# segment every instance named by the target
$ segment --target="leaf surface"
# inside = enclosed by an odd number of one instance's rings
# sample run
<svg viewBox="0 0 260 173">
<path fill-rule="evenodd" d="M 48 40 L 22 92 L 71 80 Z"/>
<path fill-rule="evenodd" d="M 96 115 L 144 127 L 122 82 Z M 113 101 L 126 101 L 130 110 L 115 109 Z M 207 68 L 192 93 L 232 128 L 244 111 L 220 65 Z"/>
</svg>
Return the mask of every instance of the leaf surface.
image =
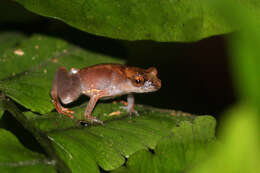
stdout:
<svg viewBox="0 0 260 173">
<path fill-rule="evenodd" d="M 105 170 L 113 170 L 122 166 L 125 162 L 125 158 L 135 157 L 136 153 L 149 149 L 154 149 L 162 147 L 159 151 L 164 152 L 169 149 L 168 138 L 173 143 L 178 153 L 173 149 L 171 153 L 168 157 L 169 162 L 176 160 L 180 162 L 183 161 L 182 154 L 189 152 L 183 166 L 178 170 L 183 170 L 188 164 L 192 163 L 192 157 L 198 156 L 199 152 L 197 152 L 198 146 L 206 146 L 209 142 L 214 140 L 215 119 L 209 116 L 203 116 L 199 117 L 193 116 L 184 116 L 181 114 L 175 117 L 172 112 L 164 112 L 159 110 L 155 110 L 141 106 L 136 106 L 141 116 L 135 116 L 130 119 L 124 111 L 120 109 L 120 104 L 99 103 L 96 107 L 93 115 L 104 121 L 104 125 L 99 125 L 83 127 L 78 124 L 77 120 L 73 120 L 53 112 L 47 115 L 41 116 L 37 116 L 30 112 L 25 114 L 31 124 L 47 134 L 47 138 L 51 141 L 58 155 L 60 156 L 73 172 L 80 172 L 83 170 L 88 170 L 91 172 L 99 172 L 98 166 Z M 80 119 L 85 109 L 86 104 L 74 108 L 76 119 Z M 121 111 L 121 115 L 110 116 L 112 112 L 117 112 Z M 182 147 L 187 147 L 188 149 L 183 150 Z M 173 132 L 173 136 L 167 137 Z M 162 141 L 166 141 L 166 143 L 160 144 Z M 153 162 L 159 163 L 159 159 Z M 142 156 L 141 158 L 146 158 Z M 176 157 L 171 157 L 173 155 Z"/>
<path fill-rule="evenodd" d="M 17 32 L 1 32 L 0 35 L 0 53 L 1 57 L 3 55 L 5 50 L 16 46 L 20 41 L 26 38 L 26 36 L 21 33 Z M 2 61 L 3 61 L 2 57 L 1 60 Z"/>
<path fill-rule="evenodd" d="M 46 159 L 44 155 L 34 152 L 24 147 L 13 134 L 6 130 L 2 129 L 0 129 L 0 168 L 1 172 L 9 173 L 15 172 L 19 173 L 34 172 L 48 172 L 52 173 L 56 172 L 54 165 L 56 163 L 52 160 Z"/>
<path fill-rule="evenodd" d="M 192 123 L 189 121 L 183 121 L 181 122 L 170 130 L 169 134 L 165 136 L 160 139 L 157 145 L 152 152 L 146 149 L 141 150 L 132 155 L 128 160 L 126 166 L 121 167 L 113 172 L 117 173 L 122 172 L 182 172 L 193 165 L 204 159 L 209 153 L 208 149 L 215 140 L 214 132 L 215 122 L 213 118 L 209 116 L 203 116 L 195 118 Z"/>
<path fill-rule="evenodd" d="M 21 0 L 15 0 L 29 10 L 41 15 L 55 18 L 61 20 L 70 25 L 87 32 L 98 35 L 113 38 L 129 40 L 140 40 L 171 41 L 180 41 L 184 42 L 197 40 L 214 35 L 216 35 L 231 32 L 234 28 L 220 18 L 216 15 L 214 9 L 209 7 L 203 0 L 166 0 L 162 1 L 144 0 L 126 0 L 122 1 L 114 0 L 102 0 L 96 1 L 86 0 L 68 1 L 70 0 L 57 1 L 47 0 L 43 1 L 39 0 L 29 0 L 25 1 Z M 241 2 L 251 7 L 252 3 L 253 2 L 247 1 Z M 257 3 L 257 8 L 255 5 L 254 9 L 259 8 L 259 3 Z"/>
</svg>

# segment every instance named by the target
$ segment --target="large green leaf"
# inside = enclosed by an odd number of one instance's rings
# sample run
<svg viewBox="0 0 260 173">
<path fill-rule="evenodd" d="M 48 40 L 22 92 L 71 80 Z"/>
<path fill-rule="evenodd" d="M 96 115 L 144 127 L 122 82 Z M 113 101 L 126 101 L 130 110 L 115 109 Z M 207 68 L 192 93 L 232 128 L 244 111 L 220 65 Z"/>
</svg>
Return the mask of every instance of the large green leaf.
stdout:
<svg viewBox="0 0 260 173">
<path fill-rule="evenodd" d="M 73 1 L 67 0 L 60 1 L 46 0 L 45 1 L 39 0 L 15 0 L 29 10 L 42 15 L 59 19 L 75 27 L 87 32 L 98 35 L 114 38 L 129 40 L 144 40 L 167 41 L 192 41 L 215 35 L 226 33 L 231 31 L 234 29 L 215 15 L 213 8 L 209 8 L 203 0 L 166 0 L 162 1 L 144 0 L 126 0 L 122 1 L 114 0 L 101 0 L 97 1 L 85 0 L 77 0 Z M 254 3 L 253 9 L 259 9 L 259 3 Z M 244 1 L 243 3 L 251 7 L 252 2 L 248 1 Z"/>
<path fill-rule="evenodd" d="M 16 46 L 19 42 L 25 38 L 25 35 L 21 34 L 23 33 L 13 32 L 2 32 L 4 33 L 0 33 L 0 61 L 6 61 L 4 60 L 6 59 L 2 58 L 4 53 L 7 49 L 11 49 L 11 48 Z M 2 100 L 3 96 L 0 90 L 0 118 L 2 117 L 4 110 L 2 103 Z M 1 68 L 3 67 L 1 64 Z"/>
<path fill-rule="evenodd" d="M 87 66 L 100 63 L 120 63 L 120 60 L 84 50 L 68 43 L 60 39 L 42 35 L 35 35 L 22 41 L 20 45 L 14 48 L 7 49 L 0 57 L 0 89 L 3 93 L 19 103 L 20 104 L 29 109 L 41 113 L 45 113 L 50 112 L 53 108 L 51 101 L 50 92 L 52 81 L 54 77 L 56 69 L 60 66 L 81 68 Z"/>
<path fill-rule="evenodd" d="M 45 172 L 52 173 L 56 172 L 55 167 L 54 168 L 55 161 L 53 160 L 46 159 L 44 155 L 34 152 L 31 151 L 24 147 L 13 134 L 6 130 L 2 129 L 0 129 L 0 172 L 8 173 L 17 172 L 15 173 L 37 172 Z"/>
<path fill-rule="evenodd" d="M 215 122 L 214 118 L 207 116 L 187 116 L 181 113 L 177 114 L 173 111 L 167 111 L 144 107 L 145 106 L 136 106 L 141 116 L 129 118 L 126 113 L 121 109 L 119 104 L 101 103 L 97 105 L 93 115 L 97 116 L 104 121 L 104 125 L 94 125 L 83 127 L 76 121 L 53 112 L 43 116 L 39 116 L 31 112 L 26 112 L 25 117 L 14 111 L 12 106 L 7 106 L 11 113 L 20 121 L 37 137 L 39 133 L 47 135 L 38 139 L 40 144 L 50 141 L 51 143 L 46 150 L 52 148 L 52 153 L 65 162 L 72 172 L 80 172 L 84 171 L 93 172 L 99 172 L 98 166 L 105 170 L 113 170 L 122 166 L 125 162 L 125 158 L 134 157 L 135 153 L 139 151 L 150 149 L 164 153 L 168 147 L 168 142 L 174 143 L 176 150 L 170 149 L 171 153 L 169 156 L 175 155 L 167 161 L 170 162 L 176 160 L 182 161 L 182 154 L 186 152 L 188 156 L 184 165 L 188 165 L 192 163 L 192 158 L 199 157 L 199 152 L 196 152 L 198 148 L 196 145 L 202 146 L 206 146 L 207 142 L 214 140 L 214 134 Z M 81 118 L 86 105 L 73 108 L 76 117 Z M 111 112 L 117 112 L 120 111 L 120 115 L 116 115 L 112 116 Z M 162 163 L 158 160 L 155 160 L 157 164 Z M 181 148 L 187 147 L 187 151 Z M 179 170 L 185 170 L 184 166 Z M 196 143 L 197 139 L 200 143 Z"/>
<path fill-rule="evenodd" d="M 179 123 L 177 127 L 173 127 L 170 132 L 170 134 L 160 139 L 153 153 L 147 150 L 141 150 L 136 153 L 131 157 L 128 160 L 126 167 L 124 166 L 114 171 L 115 172 L 174 172 L 181 172 L 191 166 L 198 163 L 208 155 L 208 151 L 207 150 L 212 142 L 215 140 L 215 136 L 214 131 L 215 123 L 212 117 L 206 116 L 202 117 L 197 117 L 192 123 L 188 121 L 183 121 Z"/>
<path fill-rule="evenodd" d="M 14 47 L 22 40 L 26 38 L 22 33 L 16 32 L 3 32 L 1 33 L 0 34 L 0 55 L 2 56 L 4 52 L 5 50 L 6 52 L 6 49 Z M 3 61 L 3 58 L 1 58 L 1 61 Z"/>
</svg>

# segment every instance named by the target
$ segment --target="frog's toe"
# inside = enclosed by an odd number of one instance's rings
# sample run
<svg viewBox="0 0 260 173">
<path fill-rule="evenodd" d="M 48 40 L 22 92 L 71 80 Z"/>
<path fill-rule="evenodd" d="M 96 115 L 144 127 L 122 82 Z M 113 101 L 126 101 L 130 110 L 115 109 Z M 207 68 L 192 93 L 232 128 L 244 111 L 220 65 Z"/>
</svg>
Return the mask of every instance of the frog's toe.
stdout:
<svg viewBox="0 0 260 173">
<path fill-rule="evenodd" d="M 127 111 L 130 116 L 133 114 L 136 114 L 134 115 L 139 116 L 138 110 L 137 112 L 135 109 L 130 108 L 127 106 L 120 106 L 120 109 L 123 109 Z"/>
</svg>

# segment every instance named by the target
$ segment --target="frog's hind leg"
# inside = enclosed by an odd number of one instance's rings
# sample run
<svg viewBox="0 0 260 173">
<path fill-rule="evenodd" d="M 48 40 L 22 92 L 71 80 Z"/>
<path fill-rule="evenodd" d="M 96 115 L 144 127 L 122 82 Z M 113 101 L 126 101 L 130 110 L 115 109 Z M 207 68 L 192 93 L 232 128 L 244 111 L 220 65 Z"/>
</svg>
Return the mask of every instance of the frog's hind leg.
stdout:
<svg viewBox="0 0 260 173">
<path fill-rule="evenodd" d="M 79 71 L 73 68 L 70 71 L 69 73 L 63 66 L 63 68 L 61 67 L 56 74 L 58 79 L 57 82 L 58 91 L 58 95 L 63 104 L 67 104 L 72 102 L 76 100 L 80 95 L 81 91 L 80 80 L 78 72 Z"/>
<path fill-rule="evenodd" d="M 53 100 L 54 105 L 57 111 L 58 112 L 62 114 L 66 115 L 72 118 L 74 118 L 73 114 L 74 112 L 68 109 L 63 107 L 60 103 L 60 100 L 63 104 L 67 104 L 72 102 L 77 99 L 80 95 L 81 91 L 80 86 L 80 79 L 78 74 L 78 70 L 72 68 L 70 72 L 67 71 L 65 67 L 60 67 L 57 71 L 55 76 L 51 93 Z"/>
</svg>

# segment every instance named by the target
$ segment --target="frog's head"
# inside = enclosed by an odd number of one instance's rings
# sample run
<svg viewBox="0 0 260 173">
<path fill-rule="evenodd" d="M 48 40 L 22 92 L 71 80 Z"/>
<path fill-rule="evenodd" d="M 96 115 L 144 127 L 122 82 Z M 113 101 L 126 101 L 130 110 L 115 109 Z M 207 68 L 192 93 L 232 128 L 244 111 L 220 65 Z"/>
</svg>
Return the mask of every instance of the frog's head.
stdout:
<svg viewBox="0 0 260 173">
<path fill-rule="evenodd" d="M 159 90 L 161 87 L 161 80 L 157 77 L 158 73 L 157 69 L 155 67 L 151 67 L 147 69 L 143 69 L 135 67 L 127 67 L 126 72 L 125 70 L 128 81 L 129 87 L 128 89 L 132 91 L 130 92 L 136 93 L 140 93 L 153 92 Z"/>
</svg>

